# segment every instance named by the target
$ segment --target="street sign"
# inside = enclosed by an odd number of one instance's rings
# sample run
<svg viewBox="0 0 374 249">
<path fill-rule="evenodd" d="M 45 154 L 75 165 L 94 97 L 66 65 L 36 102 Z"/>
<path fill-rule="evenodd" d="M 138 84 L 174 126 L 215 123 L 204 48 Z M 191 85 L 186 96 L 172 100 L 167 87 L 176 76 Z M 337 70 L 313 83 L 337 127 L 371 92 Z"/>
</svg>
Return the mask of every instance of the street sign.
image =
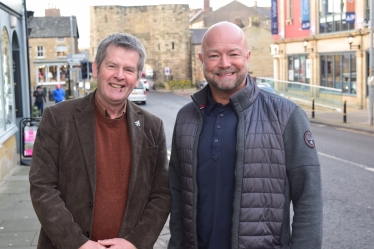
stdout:
<svg viewBox="0 0 374 249">
<path fill-rule="evenodd" d="M 88 60 L 87 55 L 88 54 L 68 54 L 67 57 L 67 62 L 72 66 L 78 66 L 78 65 L 80 66 L 81 61 L 84 60 Z"/>
<path fill-rule="evenodd" d="M 170 68 L 169 67 L 165 67 L 165 76 L 169 76 L 170 74 Z"/>
</svg>

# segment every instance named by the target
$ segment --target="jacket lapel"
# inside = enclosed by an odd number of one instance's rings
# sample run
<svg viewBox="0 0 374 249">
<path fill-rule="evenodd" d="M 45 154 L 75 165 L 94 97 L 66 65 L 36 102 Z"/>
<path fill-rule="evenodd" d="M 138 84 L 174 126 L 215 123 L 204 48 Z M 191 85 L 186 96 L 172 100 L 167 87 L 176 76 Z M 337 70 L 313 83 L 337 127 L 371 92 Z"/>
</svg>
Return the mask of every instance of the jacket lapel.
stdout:
<svg viewBox="0 0 374 249">
<path fill-rule="evenodd" d="M 80 143 L 83 153 L 84 159 L 88 174 L 91 188 L 93 197 L 95 196 L 96 182 L 96 152 L 95 129 L 95 114 L 94 99 L 95 93 L 92 93 L 82 99 L 81 103 L 77 107 L 78 112 L 74 113 L 75 122 L 78 135 Z"/>
<path fill-rule="evenodd" d="M 140 156 L 142 149 L 144 129 L 144 116 L 138 114 L 137 110 L 137 106 L 132 105 L 136 105 L 129 101 L 128 101 L 126 110 L 128 122 L 128 127 L 130 136 L 131 144 L 131 157 L 132 155 L 131 168 L 130 179 L 128 197 L 128 203 L 130 202 L 136 181 L 139 168 L 138 160 Z"/>
<path fill-rule="evenodd" d="M 119 234 L 119 237 L 123 237 L 128 234 L 136 221 L 134 218 L 134 210 L 130 210 L 133 205 L 131 205 L 132 201 L 138 174 L 140 169 L 139 160 L 140 156 L 142 152 L 143 136 L 144 132 L 144 116 L 138 114 L 139 109 L 136 105 L 129 101 L 127 103 L 126 112 L 128 124 L 128 128 L 130 136 L 131 148 L 131 169 L 128 196 L 125 214 L 124 215 Z"/>
</svg>

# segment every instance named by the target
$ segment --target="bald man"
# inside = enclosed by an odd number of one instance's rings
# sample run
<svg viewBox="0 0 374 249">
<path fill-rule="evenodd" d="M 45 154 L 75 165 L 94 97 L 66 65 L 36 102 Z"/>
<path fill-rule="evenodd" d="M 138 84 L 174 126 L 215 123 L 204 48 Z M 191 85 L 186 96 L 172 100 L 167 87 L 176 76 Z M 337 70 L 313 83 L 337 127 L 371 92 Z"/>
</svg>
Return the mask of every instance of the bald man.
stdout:
<svg viewBox="0 0 374 249">
<path fill-rule="evenodd" d="M 202 49 L 199 56 L 208 85 L 191 96 L 193 101 L 182 108 L 178 113 L 173 136 L 172 149 L 169 167 L 169 185 L 172 197 L 172 206 L 170 222 L 171 237 L 168 249 L 184 248 L 215 249 L 242 248 L 254 248 L 259 249 L 282 248 L 321 249 L 322 237 L 322 216 L 321 171 L 313 136 L 310 130 L 308 118 L 299 106 L 285 98 L 260 90 L 247 71 L 250 54 L 243 31 L 236 25 L 226 22 L 221 22 L 209 28 L 202 40 Z M 293 202 L 294 216 L 290 215 L 290 202 Z"/>
</svg>

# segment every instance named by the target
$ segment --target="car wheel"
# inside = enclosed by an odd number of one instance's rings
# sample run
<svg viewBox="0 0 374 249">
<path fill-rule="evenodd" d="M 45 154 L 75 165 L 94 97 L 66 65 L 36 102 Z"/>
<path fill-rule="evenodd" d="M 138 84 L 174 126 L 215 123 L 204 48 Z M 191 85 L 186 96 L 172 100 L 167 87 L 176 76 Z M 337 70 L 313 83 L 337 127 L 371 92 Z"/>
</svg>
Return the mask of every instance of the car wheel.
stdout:
<svg viewBox="0 0 374 249">
<path fill-rule="evenodd" d="M 142 101 L 142 104 L 145 105 L 146 105 L 146 101 Z"/>
</svg>

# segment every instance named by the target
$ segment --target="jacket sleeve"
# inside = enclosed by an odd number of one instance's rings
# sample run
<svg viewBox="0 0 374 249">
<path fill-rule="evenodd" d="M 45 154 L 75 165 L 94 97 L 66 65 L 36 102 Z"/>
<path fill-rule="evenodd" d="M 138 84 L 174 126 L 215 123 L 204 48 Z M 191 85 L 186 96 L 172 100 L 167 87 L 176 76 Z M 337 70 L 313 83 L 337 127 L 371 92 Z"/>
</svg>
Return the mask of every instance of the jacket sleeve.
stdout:
<svg viewBox="0 0 374 249">
<path fill-rule="evenodd" d="M 53 114 L 48 106 L 43 113 L 43 117 L 38 128 L 36 138 L 33 149 L 33 153 L 29 176 L 31 200 L 35 211 L 41 224 L 43 229 L 54 245 L 58 248 L 73 249 L 77 249 L 89 239 L 83 235 L 80 226 L 75 222 L 71 213 L 65 206 L 65 202 L 60 197 L 59 182 L 59 159 L 60 139 L 59 128 L 55 121 Z"/>
<path fill-rule="evenodd" d="M 172 203 L 170 219 L 170 229 L 171 237 L 168 244 L 168 249 L 183 249 L 183 238 L 182 215 L 182 198 L 181 175 L 181 171 L 177 151 L 178 151 L 176 143 L 176 126 L 175 124 L 172 143 L 171 155 L 169 165 L 169 185 L 172 198 Z"/>
<path fill-rule="evenodd" d="M 163 125 L 161 121 L 160 129 L 157 135 L 158 136 L 157 145 L 158 149 L 156 157 L 157 157 L 156 167 L 153 176 L 153 180 L 148 202 L 137 225 L 125 239 L 131 242 L 136 248 L 143 249 L 151 249 L 158 237 L 170 213 L 171 201 L 167 178 L 167 167 L 168 163 L 166 139 Z"/>
<path fill-rule="evenodd" d="M 322 197 L 321 169 L 316 148 L 314 146 L 314 139 L 310 137 L 305 137 L 306 132 L 310 130 L 309 121 L 306 114 L 300 107 L 296 107 L 292 113 L 283 133 L 286 160 L 287 174 L 290 187 L 291 199 L 293 206 L 294 214 L 292 224 L 292 234 L 290 247 L 293 249 L 317 249 L 322 247 L 322 223 L 323 219 L 322 210 L 323 210 Z M 313 139 L 308 145 L 307 140 L 311 141 Z"/>
</svg>

